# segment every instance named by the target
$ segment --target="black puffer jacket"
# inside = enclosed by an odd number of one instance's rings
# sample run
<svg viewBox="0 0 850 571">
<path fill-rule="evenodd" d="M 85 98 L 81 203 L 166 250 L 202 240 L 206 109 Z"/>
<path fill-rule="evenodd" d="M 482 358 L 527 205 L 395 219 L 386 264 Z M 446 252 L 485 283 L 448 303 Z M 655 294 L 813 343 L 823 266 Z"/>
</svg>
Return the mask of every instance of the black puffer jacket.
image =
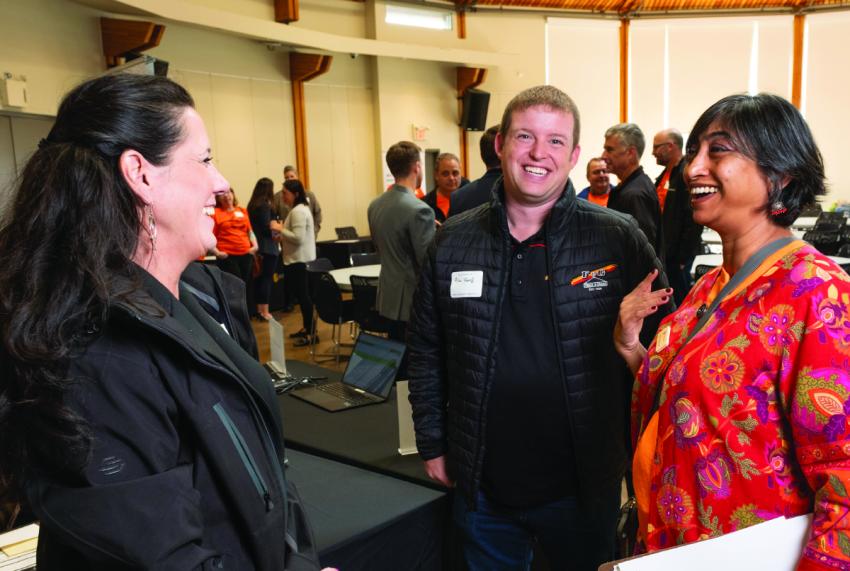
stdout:
<svg viewBox="0 0 850 571">
<path fill-rule="evenodd" d="M 479 486 L 483 459 L 487 400 L 498 352 L 523 351 L 523 347 L 498 347 L 499 329 L 511 247 L 501 181 L 496 186 L 490 203 L 448 220 L 435 237 L 425 261 L 410 321 L 410 394 L 419 452 L 425 460 L 448 454 L 448 471 L 471 504 Z M 582 497 L 592 499 L 594 491 L 617 485 L 625 470 L 628 454 L 628 407 L 632 379 L 613 347 L 612 334 L 621 300 L 654 268 L 663 268 L 633 218 L 577 199 L 570 182 L 546 221 L 547 248 L 553 315 L 540 317 L 554 319 L 560 363 Z M 450 288 L 453 272 L 483 270 L 482 297 L 451 299 Z M 643 337 L 651 338 L 661 317 L 671 309 L 665 307 L 645 327 Z M 587 279 L 587 272 L 608 267 L 595 278 Z M 663 274 L 654 287 L 667 287 Z"/>
</svg>

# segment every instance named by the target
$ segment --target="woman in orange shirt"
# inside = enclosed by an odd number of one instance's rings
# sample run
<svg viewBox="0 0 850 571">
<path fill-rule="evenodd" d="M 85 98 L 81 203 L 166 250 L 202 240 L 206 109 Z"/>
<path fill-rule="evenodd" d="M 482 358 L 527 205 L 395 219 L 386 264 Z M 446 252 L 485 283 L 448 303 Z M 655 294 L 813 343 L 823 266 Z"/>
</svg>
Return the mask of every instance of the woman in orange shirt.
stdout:
<svg viewBox="0 0 850 571">
<path fill-rule="evenodd" d="M 213 215 L 214 221 L 214 227 L 213 232 L 218 242 L 212 252 L 216 257 L 219 268 L 242 279 L 246 284 L 250 283 L 253 257 L 258 248 L 247 211 L 237 205 L 234 192 L 232 188 L 228 192 L 216 195 L 216 207 Z"/>
</svg>

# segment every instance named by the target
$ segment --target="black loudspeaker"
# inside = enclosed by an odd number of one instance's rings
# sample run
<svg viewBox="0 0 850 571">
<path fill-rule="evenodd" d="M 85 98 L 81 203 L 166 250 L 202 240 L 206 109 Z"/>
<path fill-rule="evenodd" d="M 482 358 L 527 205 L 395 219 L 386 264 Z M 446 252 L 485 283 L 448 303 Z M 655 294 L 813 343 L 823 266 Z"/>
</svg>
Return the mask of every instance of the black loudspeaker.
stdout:
<svg viewBox="0 0 850 571">
<path fill-rule="evenodd" d="M 463 97 L 461 127 L 468 131 L 482 131 L 486 130 L 486 125 L 487 115 L 490 97 L 490 93 L 480 90 L 470 88 L 466 90 Z"/>
</svg>

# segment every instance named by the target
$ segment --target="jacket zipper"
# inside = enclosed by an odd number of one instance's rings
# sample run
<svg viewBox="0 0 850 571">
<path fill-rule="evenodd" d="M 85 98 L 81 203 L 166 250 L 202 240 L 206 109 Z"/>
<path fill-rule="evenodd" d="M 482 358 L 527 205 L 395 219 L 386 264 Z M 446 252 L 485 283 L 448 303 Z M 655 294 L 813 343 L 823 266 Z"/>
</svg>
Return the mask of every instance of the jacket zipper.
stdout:
<svg viewBox="0 0 850 571">
<path fill-rule="evenodd" d="M 230 438 L 239 455 L 241 460 L 251 479 L 258 494 L 265 503 L 265 508 L 267 512 L 271 511 L 274 507 L 270 492 L 260 472 L 252 454 L 240 432 L 221 403 L 217 403 L 212 407 L 227 431 Z"/>
</svg>

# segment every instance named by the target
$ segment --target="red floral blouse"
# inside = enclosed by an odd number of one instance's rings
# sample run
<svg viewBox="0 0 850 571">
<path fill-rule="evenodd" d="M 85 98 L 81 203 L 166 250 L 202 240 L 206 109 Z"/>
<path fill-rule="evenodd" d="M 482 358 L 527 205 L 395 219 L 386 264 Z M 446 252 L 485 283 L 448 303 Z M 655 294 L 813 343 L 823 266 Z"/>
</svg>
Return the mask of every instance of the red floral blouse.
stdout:
<svg viewBox="0 0 850 571">
<path fill-rule="evenodd" d="M 850 569 L 850 278 L 829 259 L 807 245 L 781 258 L 741 292 L 722 301 L 706 325 L 682 351 L 678 351 L 697 320 L 697 309 L 704 304 L 720 270 L 710 271 L 696 284 L 678 311 L 664 319 L 637 376 L 632 397 L 634 441 L 642 433 L 652 407 L 658 377 L 675 355 L 664 380 L 658 412 L 658 435 L 651 466 L 649 518 L 644 536 L 649 551 L 716 536 L 781 516 L 795 516 L 815 511 L 811 535 L 797 569 Z"/>
</svg>

